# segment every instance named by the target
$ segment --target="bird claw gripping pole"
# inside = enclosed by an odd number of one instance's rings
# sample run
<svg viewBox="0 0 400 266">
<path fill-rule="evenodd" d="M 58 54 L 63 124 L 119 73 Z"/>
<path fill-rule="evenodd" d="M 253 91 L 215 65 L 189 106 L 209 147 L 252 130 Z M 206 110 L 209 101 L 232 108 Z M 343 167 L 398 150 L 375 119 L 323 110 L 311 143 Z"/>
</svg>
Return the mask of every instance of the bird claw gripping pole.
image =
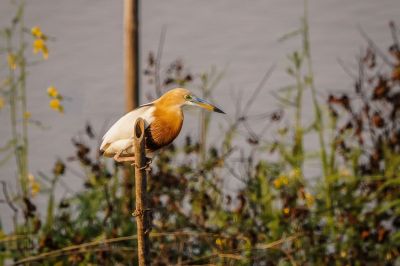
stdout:
<svg viewBox="0 0 400 266">
<path fill-rule="evenodd" d="M 131 165 L 139 168 L 139 170 L 151 170 L 151 166 L 152 160 L 151 158 L 147 158 L 146 156 L 146 164 L 144 166 L 140 167 L 140 166 L 135 163 L 137 162 L 133 162 Z"/>
<path fill-rule="evenodd" d="M 144 120 L 141 118 L 137 118 L 134 129 L 134 143 L 135 164 L 134 162 L 135 170 L 135 198 L 136 204 L 134 213 L 131 215 L 135 216 L 137 224 L 138 260 L 139 266 L 145 266 L 150 265 L 149 248 L 149 219 L 146 196 L 147 188 L 147 171 L 150 166 L 145 155 L 145 139 Z"/>
</svg>

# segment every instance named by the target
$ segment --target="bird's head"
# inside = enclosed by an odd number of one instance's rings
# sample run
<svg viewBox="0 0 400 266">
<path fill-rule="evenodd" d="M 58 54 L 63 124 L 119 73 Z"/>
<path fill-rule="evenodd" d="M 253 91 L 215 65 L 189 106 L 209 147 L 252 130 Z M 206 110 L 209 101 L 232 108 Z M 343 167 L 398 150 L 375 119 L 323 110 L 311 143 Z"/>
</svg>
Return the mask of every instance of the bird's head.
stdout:
<svg viewBox="0 0 400 266">
<path fill-rule="evenodd" d="M 225 114 L 223 111 L 212 104 L 204 100 L 197 97 L 188 90 L 183 88 L 177 88 L 171 90 L 167 92 L 162 96 L 160 97 L 159 101 L 163 104 L 167 105 L 168 106 L 177 106 L 181 107 L 185 105 L 191 105 L 198 106 L 207 110 Z"/>
</svg>

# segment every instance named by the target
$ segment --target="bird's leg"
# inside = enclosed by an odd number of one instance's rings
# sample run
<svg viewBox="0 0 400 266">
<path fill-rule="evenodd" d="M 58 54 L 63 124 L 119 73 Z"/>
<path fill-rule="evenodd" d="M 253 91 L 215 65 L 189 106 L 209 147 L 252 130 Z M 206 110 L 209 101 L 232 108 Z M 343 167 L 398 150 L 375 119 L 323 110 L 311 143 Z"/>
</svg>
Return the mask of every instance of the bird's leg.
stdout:
<svg viewBox="0 0 400 266">
<path fill-rule="evenodd" d="M 151 170 L 151 168 L 152 158 L 150 158 L 146 157 L 146 162 L 145 166 L 144 166 L 140 168 L 139 169 L 139 170 L 143 170 L 143 169 L 147 171 Z M 135 166 L 136 168 L 136 165 L 134 161 L 131 165 Z"/>
<path fill-rule="evenodd" d="M 114 160 L 118 162 L 128 162 L 126 161 L 134 162 L 135 160 L 135 156 L 126 157 L 122 157 L 121 154 L 123 152 L 132 147 L 132 145 L 129 146 L 125 149 L 118 151 L 114 156 Z"/>
<path fill-rule="evenodd" d="M 114 156 L 114 160 L 116 160 L 118 162 L 133 162 L 134 164 L 135 158 L 134 156 L 128 157 L 118 157 Z"/>
</svg>

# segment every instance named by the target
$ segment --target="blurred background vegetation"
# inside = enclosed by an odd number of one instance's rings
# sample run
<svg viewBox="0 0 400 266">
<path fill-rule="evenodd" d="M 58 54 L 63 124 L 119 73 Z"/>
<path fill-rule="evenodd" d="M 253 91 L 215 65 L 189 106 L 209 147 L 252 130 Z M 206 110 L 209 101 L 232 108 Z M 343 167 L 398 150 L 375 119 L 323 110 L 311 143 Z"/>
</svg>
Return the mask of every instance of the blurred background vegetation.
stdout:
<svg viewBox="0 0 400 266">
<path fill-rule="evenodd" d="M 307 7 L 298 29 L 284 36 L 281 41 L 300 41 L 298 49 L 288 55 L 287 73 L 289 84 L 272 93 L 282 108 L 255 115 L 251 112 L 273 71 L 283 71 L 271 68 L 247 97 L 237 97 L 235 114 L 228 115 L 217 142 L 209 143 L 208 132 L 212 116 L 206 112 L 201 114 L 199 136 L 187 135 L 183 145 L 171 145 L 154 159 L 148 190 L 152 216 L 151 255 L 153 265 L 399 265 L 400 228 L 400 126 L 398 120 L 400 105 L 400 57 L 399 30 L 392 21 L 388 27 L 394 41 L 383 51 L 362 31 L 368 48 L 359 55 L 356 71 L 343 66 L 355 84 L 353 89 L 339 95 L 333 91 L 325 98 L 318 97 L 312 62 Z M 38 27 L 24 24 L 24 2 L 16 6 L 16 13 L 10 24 L 1 29 L 0 58 L 2 65 L 0 80 L 0 108 L 8 108 L 12 138 L 1 148 L 2 162 L 14 161 L 18 170 L 18 186 L 14 189 L 2 180 L 0 203 L 6 205 L 12 212 L 13 227 L 11 232 L 0 231 L 0 265 L 18 264 L 29 265 L 136 265 L 136 224 L 132 216 L 134 183 L 126 182 L 126 166 L 108 162 L 98 155 L 98 144 L 101 136 L 90 124 L 82 125 L 85 134 L 72 140 L 75 151 L 66 161 L 56 160 L 52 172 L 31 174 L 29 168 L 29 126 L 41 126 L 40 122 L 32 119 L 27 107 L 26 80 L 30 67 L 48 58 L 51 53 L 46 45 L 54 39 Z M 225 73 L 216 68 L 200 73 L 191 73 L 181 59 L 162 66 L 158 55 L 149 53 L 143 76 L 154 89 L 154 94 L 146 96 L 152 100 L 167 87 L 179 86 L 197 88 L 198 95 L 211 99 Z M 84 190 L 68 194 L 59 201 L 55 200 L 56 186 L 63 182 L 66 169 L 74 171 L 84 180 Z M 47 90 L 49 111 L 64 112 L 62 95 L 50 84 Z M 313 116 L 311 123 L 303 118 L 305 93 L 311 97 Z M 306 164 L 311 161 L 318 166 L 318 178 L 307 177 Z M 38 212 L 37 194 L 47 197 L 46 212 Z M 228 193 L 223 188 L 233 180 L 241 185 L 237 193 Z M 317 141 L 317 150 L 305 145 L 305 138 L 311 136 Z M 260 123 L 267 125 L 260 131 L 253 128 Z M 28 53 L 35 53 L 34 61 L 28 60 Z M 78 164 L 80 169 L 69 167 Z M 267 129 L 274 134 L 265 134 Z"/>
</svg>

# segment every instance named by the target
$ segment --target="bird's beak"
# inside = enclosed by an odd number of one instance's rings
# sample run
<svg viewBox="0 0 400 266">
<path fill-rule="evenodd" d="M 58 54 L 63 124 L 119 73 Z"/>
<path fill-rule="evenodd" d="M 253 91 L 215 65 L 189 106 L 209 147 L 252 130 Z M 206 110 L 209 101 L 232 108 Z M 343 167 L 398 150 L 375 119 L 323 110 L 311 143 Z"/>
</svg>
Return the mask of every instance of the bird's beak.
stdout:
<svg viewBox="0 0 400 266">
<path fill-rule="evenodd" d="M 192 98 L 191 102 L 196 105 L 205 109 L 209 111 L 212 111 L 225 114 L 225 112 L 224 112 L 220 109 L 206 101 L 202 99 L 196 97 L 192 97 Z"/>
</svg>

